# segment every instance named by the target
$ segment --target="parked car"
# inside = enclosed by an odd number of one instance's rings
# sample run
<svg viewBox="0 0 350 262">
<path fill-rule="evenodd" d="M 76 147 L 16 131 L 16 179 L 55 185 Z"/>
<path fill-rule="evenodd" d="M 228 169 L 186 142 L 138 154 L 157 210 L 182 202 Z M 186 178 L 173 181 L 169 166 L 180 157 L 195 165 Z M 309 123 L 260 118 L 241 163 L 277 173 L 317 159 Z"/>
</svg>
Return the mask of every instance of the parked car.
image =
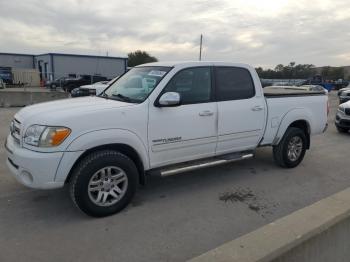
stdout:
<svg viewBox="0 0 350 262">
<path fill-rule="evenodd" d="M 5 83 L 10 85 L 13 84 L 13 80 L 12 69 L 11 67 L 0 67 L 0 77 L 3 81 Z"/>
<path fill-rule="evenodd" d="M 350 101 L 349 101 L 339 105 L 336 115 L 335 124 L 338 131 L 342 133 L 347 133 L 350 129 Z"/>
<path fill-rule="evenodd" d="M 66 80 L 62 82 L 62 89 L 67 92 L 71 92 L 74 89 L 80 87 L 80 86 L 94 83 L 102 81 L 108 81 L 107 77 L 101 76 L 96 76 L 98 75 L 93 76 L 87 75 L 83 75 L 77 78 L 70 78 L 64 79 Z"/>
<path fill-rule="evenodd" d="M 348 81 L 341 79 L 339 79 L 335 81 L 334 84 L 334 90 L 339 90 L 349 85 L 349 81 Z"/>
<path fill-rule="evenodd" d="M 118 212 L 128 205 L 136 192 L 139 183 L 144 184 L 146 175 L 155 172 L 168 175 L 200 168 L 252 158 L 257 147 L 264 146 L 272 146 L 274 159 L 279 166 L 286 168 L 293 168 L 299 165 L 311 143 L 311 136 L 325 131 L 327 126 L 328 96 L 323 92 L 306 92 L 302 90 L 271 89 L 263 91 L 258 75 L 251 65 L 223 62 L 158 62 L 134 67 L 111 85 L 99 96 L 92 96 L 37 104 L 23 108 L 14 116 L 6 142 L 7 164 L 15 178 L 21 183 L 29 187 L 43 189 L 59 188 L 69 183 L 71 197 L 77 207 L 87 214 L 98 217 L 110 215 Z"/>
<path fill-rule="evenodd" d="M 111 84 L 119 78 L 117 77 L 116 77 L 109 81 L 103 81 L 99 82 L 89 85 L 84 85 L 78 88 L 73 89 L 71 92 L 71 96 L 74 97 L 78 97 L 94 95 L 99 95 Z"/>
<path fill-rule="evenodd" d="M 48 80 L 45 82 L 45 86 L 48 88 L 52 89 L 56 89 L 58 87 L 62 87 L 64 82 L 69 79 L 73 79 L 75 78 L 63 77 L 59 77 L 61 78 L 57 78 L 51 81 L 52 80 Z"/>
<path fill-rule="evenodd" d="M 350 83 L 347 87 L 343 88 L 338 91 L 339 103 L 341 104 L 346 102 L 350 100 Z"/>
</svg>

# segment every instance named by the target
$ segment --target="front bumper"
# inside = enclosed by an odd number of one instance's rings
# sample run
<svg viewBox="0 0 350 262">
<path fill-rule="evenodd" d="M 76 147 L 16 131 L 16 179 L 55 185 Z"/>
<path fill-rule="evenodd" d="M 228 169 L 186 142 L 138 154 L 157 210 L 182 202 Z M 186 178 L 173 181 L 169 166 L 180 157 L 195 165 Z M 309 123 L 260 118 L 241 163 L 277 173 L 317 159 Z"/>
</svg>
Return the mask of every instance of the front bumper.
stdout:
<svg viewBox="0 0 350 262">
<path fill-rule="evenodd" d="M 55 175 L 64 152 L 44 153 L 34 151 L 24 148 L 20 147 L 10 134 L 6 139 L 5 145 L 7 156 L 7 165 L 11 172 L 18 182 L 28 187 L 42 189 L 50 189 L 62 187 L 64 185 L 64 181 L 59 182 L 55 181 Z"/>
<path fill-rule="evenodd" d="M 343 113 L 337 112 L 335 120 L 335 125 L 338 127 L 345 128 L 349 128 L 350 130 L 350 116 Z"/>
</svg>

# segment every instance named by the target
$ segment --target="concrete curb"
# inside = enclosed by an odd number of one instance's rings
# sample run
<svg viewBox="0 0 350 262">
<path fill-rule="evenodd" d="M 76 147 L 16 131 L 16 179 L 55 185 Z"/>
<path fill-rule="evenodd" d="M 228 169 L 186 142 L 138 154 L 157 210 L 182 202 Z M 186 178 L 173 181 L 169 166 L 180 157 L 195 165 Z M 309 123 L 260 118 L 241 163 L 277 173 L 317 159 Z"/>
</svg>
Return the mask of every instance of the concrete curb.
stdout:
<svg viewBox="0 0 350 262">
<path fill-rule="evenodd" d="M 68 97 L 68 93 L 61 92 L 55 91 L 43 91 L 31 90 L 29 91 L 9 90 L 1 90 L 0 95 L 0 107 L 21 107 L 37 103 L 50 101 L 59 99 L 63 99 Z"/>
<path fill-rule="evenodd" d="M 289 251 L 303 244 L 309 240 L 316 237 L 341 222 L 350 218 L 350 188 L 347 189 L 304 208 L 265 226 L 216 248 L 190 260 L 192 262 L 204 262 L 208 261 L 225 262 L 249 262 L 257 261 L 262 262 L 271 261 L 279 258 L 284 255 Z M 335 259 L 332 261 L 340 261 Z"/>
</svg>

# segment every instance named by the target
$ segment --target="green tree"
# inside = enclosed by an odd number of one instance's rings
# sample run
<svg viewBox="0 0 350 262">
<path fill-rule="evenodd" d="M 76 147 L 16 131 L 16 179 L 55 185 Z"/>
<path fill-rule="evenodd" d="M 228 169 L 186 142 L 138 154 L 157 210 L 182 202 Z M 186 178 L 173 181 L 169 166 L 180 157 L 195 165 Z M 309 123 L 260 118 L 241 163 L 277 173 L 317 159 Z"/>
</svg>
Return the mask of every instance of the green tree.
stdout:
<svg viewBox="0 0 350 262">
<path fill-rule="evenodd" d="M 145 51 L 137 50 L 138 51 L 128 53 L 128 66 L 131 67 L 146 63 L 153 62 L 157 62 L 158 60 L 157 58 L 152 56 Z"/>
<path fill-rule="evenodd" d="M 275 70 L 269 69 L 265 70 L 260 67 L 257 71 L 258 75 L 262 78 L 271 79 L 302 79 L 310 77 L 314 75 L 315 70 L 315 66 L 311 64 L 296 64 L 295 62 L 291 62 L 287 65 L 279 64 L 273 69 Z"/>
<path fill-rule="evenodd" d="M 261 67 L 257 67 L 259 68 L 255 68 L 256 71 L 259 76 L 260 76 L 264 73 L 264 69 Z"/>
<path fill-rule="evenodd" d="M 330 66 L 326 66 L 322 68 L 321 74 L 324 79 L 330 79 L 331 77 L 332 71 L 331 73 L 332 69 Z"/>
<path fill-rule="evenodd" d="M 284 69 L 284 65 L 283 64 L 279 64 L 275 67 L 275 71 L 280 72 L 282 72 Z"/>
<path fill-rule="evenodd" d="M 331 69 L 331 74 L 330 76 L 332 80 L 344 79 L 344 68 L 342 67 L 336 67 Z"/>
</svg>

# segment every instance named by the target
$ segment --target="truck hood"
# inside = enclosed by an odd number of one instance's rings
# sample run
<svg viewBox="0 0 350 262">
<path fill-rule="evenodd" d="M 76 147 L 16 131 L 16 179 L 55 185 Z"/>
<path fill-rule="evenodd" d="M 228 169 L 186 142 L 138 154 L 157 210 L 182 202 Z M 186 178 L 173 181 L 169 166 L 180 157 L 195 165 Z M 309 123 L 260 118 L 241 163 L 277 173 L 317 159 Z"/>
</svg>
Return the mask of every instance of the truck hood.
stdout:
<svg viewBox="0 0 350 262">
<path fill-rule="evenodd" d="M 84 85 L 80 86 L 80 88 L 89 89 L 94 89 L 99 88 L 103 87 L 101 88 L 105 88 L 109 85 L 107 84 L 94 84 L 90 85 Z"/>
<path fill-rule="evenodd" d="M 21 122 L 24 122 L 34 124 L 51 124 L 56 122 L 55 120 L 75 117 L 74 118 L 84 115 L 90 114 L 93 112 L 109 109 L 115 108 L 128 107 L 135 105 L 134 104 L 98 97 L 92 96 L 85 97 L 70 99 L 65 99 L 49 102 L 41 103 L 26 107 L 19 111 L 14 117 Z"/>
</svg>

